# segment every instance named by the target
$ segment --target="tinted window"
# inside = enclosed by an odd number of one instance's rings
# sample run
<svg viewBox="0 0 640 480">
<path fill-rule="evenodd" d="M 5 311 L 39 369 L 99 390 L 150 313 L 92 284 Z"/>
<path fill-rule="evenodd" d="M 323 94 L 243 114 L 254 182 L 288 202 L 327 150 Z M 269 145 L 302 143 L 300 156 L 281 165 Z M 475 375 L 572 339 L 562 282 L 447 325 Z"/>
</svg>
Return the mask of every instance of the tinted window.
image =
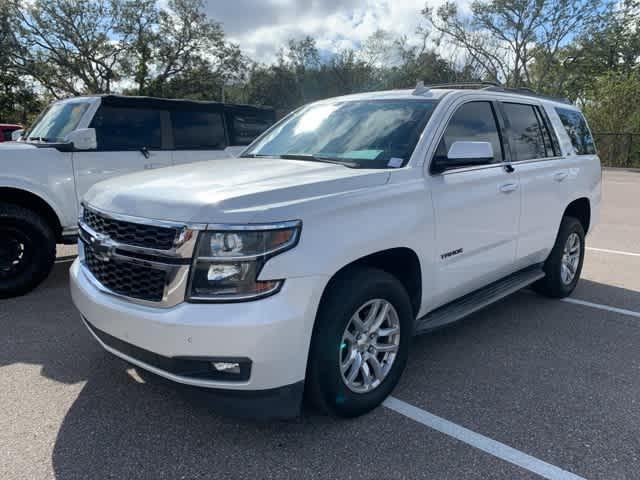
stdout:
<svg viewBox="0 0 640 480">
<path fill-rule="evenodd" d="M 559 154 L 555 149 L 555 143 L 552 139 L 550 130 L 546 120 L 542 112 L 536 105 L 534 108 L 538 122 L 541 127 L 541 131 L 543 138 L 546 154 L 547 157 L 551 157 L 555 156 Z"/>
<path fill-rule="evenodd" d="M 578 155 L 588 155 L 596 153 L 595 145 L 585 119 L 581 113 L 577 111 L 567 109 L 555 108 L 562 122 L 575 150 Z"/>
<path fill-rule="evenodd" d="M 229 116 L 232 118 L 232 130 L 233 134 L 232 145 L 248 145 L 256 138 L 270 127 L 273 123 L 273 119 L 271 114 L 234 113 Z"/>
<path fill-rule="evenodd" d="M 174 143 L 175 149 L 224 149 L 226 146 L 226 141 L 222 113 L 190 111 L 184 111 L 175 111 L 171 112 L 171 118 L 173 129 Z"/>
<path fill-rule="evenodd" d="M 12 132 L 15 130 L 9 129 L 5 129 L 1 131 L 2 135 L 4 141 L 11 141 L 12 136 Z"/>
<path fill-rule="evenodd" d="M 494 162 L 498 162 L 502 161 L 502 148 L 495 115 L 491 103 L 487 102 L 471 102 L 465 104 L 458 109 L 451 119 L 439 144 L 435 155 L 446 159 L 447 154 L 454 142 L 461 141 L 466 141 L 487 142 L 491 143 L 494 154 Z"/>
<path fill-rule="evenodd" d="M 534 107 L 530 105 L 510 103 L 503 103 L 504 110 L 509 126 L 510 142 L 514 161 L 526 160 L 547 157 L 542 128 L 539 122 Z"/>
<path fill-rule="evenodd" d="M 124 150 L 139 149 L 145 147 L 151 149 L 161 149 L 161 111 L 141 108 L 129 108 L 101 106 L 91 122 L 91 127 L 96 129 L 98 148 L 102 150 Z"/>
</svg>

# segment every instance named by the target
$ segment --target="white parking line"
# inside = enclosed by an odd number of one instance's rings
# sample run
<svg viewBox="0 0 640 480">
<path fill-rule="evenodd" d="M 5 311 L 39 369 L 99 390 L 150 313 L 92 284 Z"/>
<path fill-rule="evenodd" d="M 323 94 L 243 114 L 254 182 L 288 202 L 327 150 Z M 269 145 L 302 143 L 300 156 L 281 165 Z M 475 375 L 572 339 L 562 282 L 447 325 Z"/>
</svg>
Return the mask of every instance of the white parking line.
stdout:
<svg viewBox="0 0 640 480">
<path fill-rule="evenodd" d="M 74 261 L 76 257 L 75 256 L 70 258 L 66 257 L 66 258 L 64 257 L 59 259 L 54 262 L 55 264 L 68 263 L 72 262 Z"/>
<path fill-rule="evenodd" d="M 599 252 L 606 253 L 622 255 L 638 257 L 640 257 L 640 253 L 627 252 L 623 251 L 616 250 L 604 249 L 592 247 L 587 247 L 586 250 Z"/>
<path fill-rule="evenodd" d="M 485 436 L 472 431 L 393 397 L 388 397 L 382 405 L 413 420 L 474 447 L 492 455 L 550 480 L 585 480 L 584 478 L 543 461 Z"/>
<path fill-rule="evenodd" d="M 568 297 L 561 299 L 561 301 L 574 304 L 585 306 L 593 308 L 612 312 L 634 317 L 640 318 L 640 312 L 610 306 L 601 304 L 594 303 L 586 301 Z"/>
</svg>

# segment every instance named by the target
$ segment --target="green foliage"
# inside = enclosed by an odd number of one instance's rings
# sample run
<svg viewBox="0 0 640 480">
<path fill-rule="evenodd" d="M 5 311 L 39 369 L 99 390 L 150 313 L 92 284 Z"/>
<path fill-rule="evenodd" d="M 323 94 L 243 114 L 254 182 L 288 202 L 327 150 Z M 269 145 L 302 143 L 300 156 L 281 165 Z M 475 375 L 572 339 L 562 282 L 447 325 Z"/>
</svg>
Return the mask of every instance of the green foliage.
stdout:
<svg viewBox="0 0 640 480">
<path fill-rule="evenodd" d="M 600 132 L 621 132 L 640 133 L 640 70 L 632 73 L 608 73 L 595 79 L 588 93 L 589 100 L 584 104 L 584 110 L 589 119 L 592 130 Z"/>
<path fill-rule="evenodd" d="M 583 105 L 593 131 L 640 132 L 640 0 L 495 0 L 475 0 L 470 11 L 461 11 L 455 2 L 446 2 L 437 8 L 424 8 L 421 13 L 424 21 L 413 36 L 396 37 L 382 30 L 375 31 L 357 50 L 319 51 L 314 38 L 292 39 L 280 48 L 273 64 L 261 64 L 250 61 L 238 46 L 227 41 L 222 26 L 204 14 L 204 0 L 71 0 L 0 0 L 0 121 L 27 121 L 51 98 L 88 93 L 122 92 L 130 94 L 213 100 L 269 105 L 284 113 L 313 100 L 363 91 L 413 87 L 417 82 L 438 83 L 490 80 L 513 86 L 527 86 L 547 94 L 565 96 Z"/>
</svg>

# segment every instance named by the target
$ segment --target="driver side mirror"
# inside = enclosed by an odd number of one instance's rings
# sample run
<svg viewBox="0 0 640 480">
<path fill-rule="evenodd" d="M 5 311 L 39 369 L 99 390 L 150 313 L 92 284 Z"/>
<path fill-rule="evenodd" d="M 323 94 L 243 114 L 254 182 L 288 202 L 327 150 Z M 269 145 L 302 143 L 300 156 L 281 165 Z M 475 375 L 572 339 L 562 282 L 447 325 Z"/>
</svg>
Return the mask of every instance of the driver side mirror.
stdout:
<svg viewBox="0 0 640 480">
<path fill-rule="evenodd" d="M 19 130 L 14 130 L 11 134 L 11 140 L 14 141 L 19 141 L 22 137 L 25 131 L 24 129 L 17 129 Z"/>
<path fill-rule="evenodd" d="M 490 163 L 494 158 L 494 154 L 492 146 L 490 142 L 461 141 L 456 141 L 451 146 L 448 152 L 447 157 L 439 156 L 434 157 L 431 167 L 431 173 L 441 173 L 449 169 L 457 168 L 467 166 L 482 165 Z"/>
<path fill-rule="evenodd" d="M 78 129 L 69 133 L 66 137 L 66 140 L 72 144 L 74 149 L 83 151 L 86 150 L 93 150 L 97 149 L 97 143 L 96 132 L 94 128 L 86 128 L 82 129 Z"/>
</svg>

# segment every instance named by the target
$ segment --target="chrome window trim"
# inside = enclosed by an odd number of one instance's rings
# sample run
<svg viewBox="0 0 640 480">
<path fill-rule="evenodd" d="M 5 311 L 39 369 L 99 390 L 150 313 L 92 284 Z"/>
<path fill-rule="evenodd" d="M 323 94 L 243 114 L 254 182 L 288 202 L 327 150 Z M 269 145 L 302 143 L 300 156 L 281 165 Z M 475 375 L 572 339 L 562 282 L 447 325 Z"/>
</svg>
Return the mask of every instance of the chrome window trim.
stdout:
<svg viewBox="0 0 640 480">
<path fill-rule="evenodd" d="M 564 156 L 556 156 L 554 157 L 547 157 L 532 159 L 516 161 L 495 163 L 491 164 L 474 166 L 455 168 L 450 169 L 438 174 L 432 175 L 433 176 L 444 175 L 448 175 L 458 173 L 462 173 L 472 171 L 481 170 L 498 167 L 503 168 L 507 165 L 515 166 L 520 165 L 533 163 L 544 162 L 555 160 L 561 160 L 565 158 Z"/>
</svg>

